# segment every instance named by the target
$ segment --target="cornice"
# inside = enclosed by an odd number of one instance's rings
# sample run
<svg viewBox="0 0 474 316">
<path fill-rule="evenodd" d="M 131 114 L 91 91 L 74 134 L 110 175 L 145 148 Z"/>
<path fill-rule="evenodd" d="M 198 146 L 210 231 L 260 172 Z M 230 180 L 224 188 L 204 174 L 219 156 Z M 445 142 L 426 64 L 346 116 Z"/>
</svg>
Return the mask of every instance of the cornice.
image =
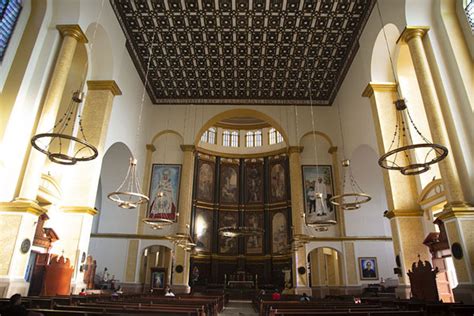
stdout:
<svg viewBox="0 0 474 316">
<path fill-rule="evenodd" d="M 289 154 L 294 153 L 300 153 L 304 150 L 304 146 L 289 146 L 288 148 L 288 152 Z"/>
<path fill-rule="evenodd" d="M 192 145 L 180 145 L 181 150 L 184 152 L 194 152 L 196 150 L 196 146 Z"/>
<path fill-rule="evenodd" d="M 417 37 L 422 38 L 423 38 L 426 33 L 430 30 L 430 26 L 406 26 L 402 33 L 401 33 L 399 38 L 398 38 L 396 43 L 406 43 L 412 39 Z"/>
<path fill-rule="evenodd" d="M 337 146 L 333 146 L 329 148 L 328 151 L 329 154 L 337 153 L 338 148 Z"/>
<path fill-rule="evenodd" d="M 75 24 L 67 24 L 62 25 L 57 25 L 56 27 L 59 31 L 62 37 L 69 36 L 75 38 L 78 42 L 83 43 L 88 43 L 88 40 L 86 36 L 79 25 Z"/>
<path fill-rule="evenodd" d="M 474 206 L 471 205 L 467 203 L 459 202 L 457 203 L 449 203 L 444 206 L 444 210 L 440 213 L 437 215 L 437 219 L 444 221 L 460 218 L 469 218 L 474 219 Z"/>
<path fill-rule="evenodd" d="M 156 151 L 156 147 L 152 144 L 146 144 L 146 150 L 149 151 L 154 152 Z"/>
<path fill-rule="evenodd" d="M 83 206 L 63 206 L 59 209 L 65 213 L 71 213 L 84 214 L 95 215 L 99 212 L 97 210 L 91 207 Z"/>
<path fill-rule="evenodd" d="M 47 212 L 45 209 L 38 205 L 39 204 L 35 201 L 19 198 L 12 202 L 0 202 L 0 212 L 8 212 L 23 213 L 27 213 L 39 216 Z"/>
<path fill-rule="evenodd" d="M 114 96 L 121 95 L 122 95 L 122 92 L 116 82 L 117 81 L 111 80 L 95 80 L 91 81 L 87 81 L 88 90 L 107 90 L 111 91 Z"/>
<path fill-rule="evenodd" d="M 391 91 L 396 92 L 397 90 L 397 84 L 392 82 L 369 82 L 368 84 L 362 93 L 363 98 L 364 97 L 369 97 L 369 98 L 373 95 L 375 91 Z"/>
<path fill-rule="evenodd" d="M 385 213 L 384 216 L 390 219 L 397 217 L 422 217 L 423 215 L 423 210 L 392 210 Z"/>
</svg>

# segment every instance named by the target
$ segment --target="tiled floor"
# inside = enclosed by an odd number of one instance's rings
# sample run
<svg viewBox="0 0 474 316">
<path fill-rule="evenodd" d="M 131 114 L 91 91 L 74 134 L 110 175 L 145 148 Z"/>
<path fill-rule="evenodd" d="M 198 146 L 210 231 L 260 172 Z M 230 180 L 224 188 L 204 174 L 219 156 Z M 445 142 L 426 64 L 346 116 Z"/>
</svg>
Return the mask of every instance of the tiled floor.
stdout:
<svg viewBox="0 0 474 316">
<path fill-rule="evenodd" d="M 227 305 L 223 311 L 223 312 L 218 315 L 222 315 L 243 316 L 255 316 L 259 314 L 254 311 L 254 310 L 250 301 L 235 301 L 231 300 Z"/>
</svg>

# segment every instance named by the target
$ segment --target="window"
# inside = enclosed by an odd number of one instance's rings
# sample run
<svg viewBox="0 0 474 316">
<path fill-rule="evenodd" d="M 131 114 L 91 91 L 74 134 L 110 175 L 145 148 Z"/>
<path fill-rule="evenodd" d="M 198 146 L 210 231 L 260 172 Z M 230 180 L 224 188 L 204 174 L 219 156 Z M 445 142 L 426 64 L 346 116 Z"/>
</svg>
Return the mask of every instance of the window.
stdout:
<svg viewBox="0 0 474 316">
<path fill-rule="evenodd" d="M 472 31 L 474 32 L 474 0 L 469 0 L 468 2 L 467 0 L 464 6 L 466 15 Z"/>
<path fill-rule="evenodd" d="M 9 41 L 12 35 L 22 7 L 22 0 L 0 0 L 0 61 L 2 61 Z"/>
<path fill-rule="evenodd" d="M 216 144 L 216 130 L 213 126 L 203 133 L 203 134 L 201 138 L 201 142 L 204 142 L 212 144 Z"/>
<path fill-rule="evenodd" d="M 283 142 L 283 138 L 281 134 L 274 128 L 271 128 L 269 131 L 269 144 L 271 145 Z"/>
<path fill-rule="evenodd" d="M 222 145 L 226 147 L 238 147 L 239 145 L 239 135 L 238 131 L 233 131 L 225 130 L 223 133 L 223 141 Z"/>
<path fill-rule="evenodd" d="M 250 131 L 246 133 L 246 147 L 258 147 L 262 146 L 262 132 L 259 130 L 255 131 Z"/>
</svg>

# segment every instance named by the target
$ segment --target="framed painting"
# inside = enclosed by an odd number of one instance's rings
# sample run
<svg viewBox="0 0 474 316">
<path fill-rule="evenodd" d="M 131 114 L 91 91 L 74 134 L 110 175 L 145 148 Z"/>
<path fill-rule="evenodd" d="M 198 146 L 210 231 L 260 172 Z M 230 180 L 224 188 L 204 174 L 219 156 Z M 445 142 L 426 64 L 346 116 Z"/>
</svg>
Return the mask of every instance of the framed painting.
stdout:
<svg viewBox="0 0 474 316">
<path fill-rule="evenodd" d="M 150 199 L 148 217 L 153 218 L 161 218 L 175 221 L 178 208 L 178 199 L 181 170 L 181 165 L 161 164 L 153 164 L 150 185 L 150 191 L 149 195 Z"/>
<path fill-rule="evenodd" d="M 334 184 L 332 174 L 332 165 L 304 165 L 302 168 L 303 182 L 305 206 L 305 213 L 308 221 L 332 220 L 336 220 L 336 216 L 335 207 L 328 201 L 334 194 Z"/>
<path fill-rule="evenodd" d="M 263 163 L 248 163 L 245 167 L 245 181 L 246 191 L 245 189 L 246 202 L 249 204 L 259 204 L 263 203 Z"/>
<path fill-rule="evenodd" d="M 280 202 L 286 200 L 287 179 L 286 178 L 285 165 L 283 161 L 280 160 L 270 164 L 270 182 L 269 180 L 270 186 L 270 198 L 271 202 Z"/>
<path fill-rule="evenodd" d="M 151 272 L 150 285 L 152 290 L 164 289 L 166 285 L 166 269 L 164 268 L 151 268 Z"/>
<path fill-rule="evenodd" d="M 264 235 L 258 235 L 254 236 L 245 237 L 245 248 L 247 254 L 263 254 L 263 241 Z M 250 212 L 246 211 L 244 214 L 244 218 L 245 226 L 248 227 L 263 229 L 264 225 L 264 215 L 263 211 L 255 212 Z"/>
<path fill-rule="evenodd" d="M 272 213 L 271 227 L 272 229 L 271 233 L 272 243 L 272 253 L 279 254 L 287 252 L 289 246 L 288 237 L 288 227 L 287 216 L 286 211 L 277 211 Z"/>
<path fill-rule="evenodd" d="M 203 160 L 199 159 L 198 162 L 197 179 L 197 183 L 196 196 L 198 200 L 209 202 L 213 202 L 214 198 L 215 176 L 215 163 L 212 161 Z"/>
<path fill-rule="evenodd" d="M 213 231 L 213 219 L 214 211 L 196 208 L 195 214 L 194 225 L 194 239 L 196 243 L 196 250 L 199 252 L 204 252 L 208 253 L 211 252 Z"/>
<path fill-rule="evenodd" d="M 378 270 L 377 261 L 376 257 L 359 257 L 358 259 L 359 263 L 360 279 L 363 280 L 377 280 L 378 278 Z"/>
<path fill-rule="evenodd" d="M 227 237 L 219 235 L 219 253 L 224 254 L 237 254 L 238 246 L 238 238 Z M 219 228 L 228 227 L 238 227 L 238 216 L 239 215 L 237 211 L 219 211 Z"/>
<path fill-rule="evenodd" d="M 234 205 L 238 204 L 239 200 L 238 191 L 238 165 L 230 164 L 221 164 L 220 181 L 220 202 L 226 204 L 230 204 Z"/>
</svg>

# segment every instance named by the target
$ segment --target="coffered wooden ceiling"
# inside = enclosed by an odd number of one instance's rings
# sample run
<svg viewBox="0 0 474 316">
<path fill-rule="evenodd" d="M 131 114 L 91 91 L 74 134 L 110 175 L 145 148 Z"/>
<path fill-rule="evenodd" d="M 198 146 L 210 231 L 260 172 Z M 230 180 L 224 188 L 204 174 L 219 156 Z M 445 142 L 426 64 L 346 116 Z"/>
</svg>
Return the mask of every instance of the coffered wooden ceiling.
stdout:
<svg viewBox="0 0 474 316">
<path fill-rule="evenodd" d="M 280 104 L 285 105 L 308 104 L 331 105 L 358 48 L 358 40 L 376 0 L 110 0 L 127 40 L 127 48 L 143 81 L 148 68 L 147 91 L 155 104 L 179 104 L 183 103 L 204 104 Z"/>
</svg>

